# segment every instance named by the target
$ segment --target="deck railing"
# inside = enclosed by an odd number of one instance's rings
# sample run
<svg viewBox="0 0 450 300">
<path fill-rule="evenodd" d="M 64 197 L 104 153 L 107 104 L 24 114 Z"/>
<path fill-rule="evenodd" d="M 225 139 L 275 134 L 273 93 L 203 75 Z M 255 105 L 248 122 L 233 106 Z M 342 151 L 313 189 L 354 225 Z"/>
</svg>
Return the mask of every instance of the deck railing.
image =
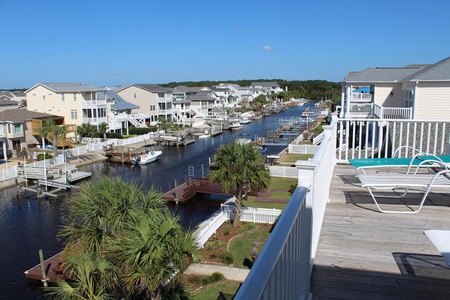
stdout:
<svg viewBox="0 0 450 300">
<path fill-rule="evenodd" d="M 336 121 L 333 121 L 331 126 L 324 126 L 324 138 L 312 161 L 297 161 L 296 165 L 298 172 L 298 185 L 290 201 L 284 210 L 266 244 L 243 284 L 234 299 L 310 299 L 310 279 L 326 206 L 329 196 L 329 188 L 335 162 L 336 128 Z"/>
<path fill-rule="evenodd" d="M 389 119 L 338 119 L 337 122 L 337 158 L 338 162 L 346 162 L 350 159 L 374 157 L 392 157 L 396 149 L 400 148 L 409 149 L 399 155 L 405 157 L 411 156 L 411 149 L 416 149 L 416 151 L 436 155 L 444 154 L 449 152 L 450 122 L 446 121 L 395 120 Z"/>
<path fill-rule="evenodd" d="M 396 107 L 385 107 L 375 104 L 373 106 L 373 112 L 372 112 L 374 116 L 380 119 L 411 119 L 412 117 L 412 108 Z"/>
</svg>

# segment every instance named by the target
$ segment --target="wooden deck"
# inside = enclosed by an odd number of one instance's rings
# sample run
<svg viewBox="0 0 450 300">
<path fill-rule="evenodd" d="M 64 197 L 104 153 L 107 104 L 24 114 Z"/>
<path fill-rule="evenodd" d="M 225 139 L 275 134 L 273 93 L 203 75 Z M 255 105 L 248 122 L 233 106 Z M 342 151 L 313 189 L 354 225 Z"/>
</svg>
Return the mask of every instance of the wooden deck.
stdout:
<svg viewBox="0 0 450 300">
<path fill-rule="evenodd" d="M 61 251 L 59 253 L 48 259 L 44 261 L 46 275 L 48 279 L 48 281 L 52 283 L 56 283 L 59 279 L 65 280 L 66 278 L 62 272 L 60 267 L 61 255 Z M 37 280 L 42 281 L 42 273 L 40 263 L 32 268 L 24 272 L 27 279 Z"/>
<path fill-rule="evenodd" d="M 418 214 L 409 215 L 399 214 L 385 214 L 378 212 L 374 203 L 367 190 L 360 187 L 354 168 L 348 165 L 339 165 L 335 168 L 329 202 L 327 206 L 311 281 L 311 291 L 316 299 L 450 299 L 450 271 L 441 255 L 423 232 L 428 229 L 450 229 L 450 193 L 431 193 L 424 206 Z M 404 203 L 396 199 L 386 199 L 381 202 L 391 208 L 405 208 Z M 418 203 L 420 196 L 407 197 L 411 204 Z"/>
</svg>

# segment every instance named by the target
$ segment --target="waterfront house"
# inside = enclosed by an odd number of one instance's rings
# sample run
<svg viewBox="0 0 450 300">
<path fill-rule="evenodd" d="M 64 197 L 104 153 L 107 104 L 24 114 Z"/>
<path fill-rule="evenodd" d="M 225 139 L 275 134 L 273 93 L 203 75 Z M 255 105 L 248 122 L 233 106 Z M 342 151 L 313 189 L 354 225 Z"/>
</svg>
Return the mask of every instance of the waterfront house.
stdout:
<svg viewBox="0 0 450 300">
<path fill-rule="evenodd" d="M 42 123 L 49 119 L 53 119 L 57 125 L 62 125 L 64 121 L 64 117 L 50 114 L 35 112 L 24 109 L 10 109 L 8 110 L 0 111 L 0 118 L 3 129 L 4 138 L 1 142 L 3 148 L 3 141 L 6 141 L 6 148 L 13 150 L 16 154 L 19 149 L 34 147 L 38 144 L 42 144 L 42 139 L 39 133 L 39 129 L 42 125 Z M 53 141 L 49 140 L 47 142 L 51 143 Z M 70 133 L 71 128 L 68 128 Z"/>
<path fill-rule="evenodd" d="M 27 99 L 27 109 L 31 111 L 63 116 L 66 124 L 80 125 L 86 123 L 96 126 L 104 122 L 108 124 L 107 111 L 106 88 L 100 88 L 90 85 L 84 85 L 77 83 L 39 83 L 26 91 Z"/>
<path fill-rule="evenodd" d="M 117 92 L 126 101 L 139 106 L 138 114 L 144 119 L 146 123 L 156 124 L 159 118 L 163 117 L 169 120 L 173 121 L 173 106 L 172 89 L 159 86 L 155 84 L 134 84 L 118 89 Z"/>
<path fill-rule="evenodd" d="M 138 110 L 140 106 L 127 102 L 114 91 L 112 90 L 107 90 L 106 92 L 108 119 L 108 132 L 116 132 L 122 134 L 129 134 L 129 123 L 135 120 L 137 118 L 134 118 L 135 114 Z"/>
<path fill-rule="evenodd" d="M 19 107 L 19 103 L 14 101 L 8 100 L 4 100 L 0 99 L 0 111 L 12 109 L 15 109 Z"/>
<path fill-rule="evenodd" d="M 350 73 L 341 83 L 342 90 L 341 95 L 341 112 L 340 117 L 353 118 L 363 118 L 367 117 L 388 118 L 424 119 L 435 120 L 445 120 L 450 114 L 450 57 L 431 65 L 411 65 L 403 67 L 383 67 L 369 68 L 363 71 Z"/>
<path fill-rule="evenodd" d="M 250 86 L 250 90 L 255 92 L 258 94 L 264 94 L 269 95 L 278 93 L 283 92 L 283 89 L 275 82 L 252 82 Z"/>
</svg>

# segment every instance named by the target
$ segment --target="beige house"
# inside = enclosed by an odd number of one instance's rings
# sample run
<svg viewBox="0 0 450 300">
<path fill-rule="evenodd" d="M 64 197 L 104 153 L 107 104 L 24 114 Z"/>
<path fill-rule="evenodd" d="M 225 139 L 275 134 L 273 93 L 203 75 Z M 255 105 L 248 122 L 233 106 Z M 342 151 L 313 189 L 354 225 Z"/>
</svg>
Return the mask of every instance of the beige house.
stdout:
<svg viewBox="0 0 450 300">
<path fill-rule="evenodd" d="M 163 117 L 170 120 L 173 120 L 173 104 L 172 89 L 163 87 L 153 84 L 134 84 L 117 90 L 117 94 L 127 101 L 135 105 L 139 106 L 139 115 L 144 118 L 146 123 L 156 123 L 159 118 Z"/>
<path fill-rule="evenodd" d="M 447 120 L 450 113 L 450 57 L 431 65 L 413 65 L 396 68 L 370 68 L 360 72 L 352 73 L 341 82 L 341 112 L 340 117 L 353 118 L 360 118 L 373 117 L 387 119 L 410 119 Z"/>
<path fill-rule="evenodd" d="M 94 86 L 75 83 L 39 83 L 34 86 L 25 92 L 27 96 L 27 109 L 31 111 L 63 116 L 65 120 L 65 124 L 71 124 L 80 125 L 83 123 L 89 123 L 93 125 L 98 125 L 103 122 L 107 122 L 107 111 L 106 88 L 98 88 Z"/>
</svg>

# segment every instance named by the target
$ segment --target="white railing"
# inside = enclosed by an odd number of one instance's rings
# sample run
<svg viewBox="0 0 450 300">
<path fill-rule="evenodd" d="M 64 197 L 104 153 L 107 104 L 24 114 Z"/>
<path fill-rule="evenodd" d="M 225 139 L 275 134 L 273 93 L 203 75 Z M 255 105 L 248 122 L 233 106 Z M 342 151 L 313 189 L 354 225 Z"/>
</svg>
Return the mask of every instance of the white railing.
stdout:
<svg viewBox="0 0 450 300">
<path fill-rule="evenodd" d="M 324 133 L 322 131 L 320 134 L 313 138 L 312 144 L 315 146 L 318 146 L 316 145 L 320 144 L 324 137 Z"/>
<path fill-rule="evenodd" d="M 450 140 L 450 122 L 446 121 L 397 120 L 387 119 L 338 119 L 337 130 L 337 161 L 346 163 L 349 159 L 375 157 L 392 157 L 396 149 L 402 147 L 406 147 L 413 148 L 422 153 L 430 153 L 434 155 L 439 155 L 448 153 Z"/>
<path fill-rule="evenodd" d="M 212 216 L 205 227 L 195 232 L 194 235 L 197 236 L 197 244 L 199 247 L 203 247 L 204 245 L 212 235 L 216 233 L 217 229 L 221 227 L 224 222 L 230 218 L 227 218 L 227 212 L 224 210 L 222 210 Z"/>
<path fill-rule="evenodd" d="M 278 166 L 269 166 L 269 168 L 270 176 L 274 177 L 291 178 L 297 178 L 297 169 L 296 167 Z"/>
<path fill-rule="evenodd" d="M 355 114 L 355 113 L 368 114 L 370 113 L 372 109 L 372 105 L 371 103 L 363 104 L 355 104 L 351 103 L 350 106 L 349 112 Z"/>
<path fill-rule="evenodd" d="M 288 145 L 288 153 L 305 154 L 315 154 L 319 147 L 314 145 L 309 145 L 305 144 L 301 145 L 292 144 L 292 143 Z"/>
<path fill-rule="evenodd" d="M 194 234 L 197 238 L 197 245 L 202 248 L 204 245 L 213 234 L 215 234 L 218 228 L 223 225 L 223 223 L 230 219 L 232 212 L 233 214 L 234 206 L 232 205 L 227 205 L 221 204 L 221 210 L 215 213 L 211 218 L 200 225 L 200 227 Z M 273 224 L 278 218 L 281 214 L 282 211 L 278 209 L 268 209 L 260 208 L 242 207 L 240 221 L 245 222 L 262 223 L 266 223 Z"/>
<path fill-rule="evenodd" d="M 368 93 L 351 93 L 351 100 L 367 101 L 371 101 L 372 99 L 372 94 Z"/>
<path fill-rule="evenodd" d="M 335 155 L 336 135 L 336 121 L 334 120 L 330 126 L 324 126 L 324 139 L 314 157 L 312 161 L 297 161 L 296 165 L 298 170 L 298 185 L 291 199 L 282 214 L 261 253 L 234 299 L 310 299 L 310 279 L 326 206 L 329 198 L 329 189 L 336 159 Z"/>
<path fill-rule="evenodd" d="M 0 182 L 6 180 L 12 179 L 16 177 L 17 177 L 17 166 L 12 166 L 0 170 Z"/>
<path fill-rule="evenodd" d="M 373 115 L 378 118 L 381 119 L 412 119 L 412 108 L 394 107 L 385 107 L 375 104 L 374 103 L 373 111 Z"/>
</svg>

